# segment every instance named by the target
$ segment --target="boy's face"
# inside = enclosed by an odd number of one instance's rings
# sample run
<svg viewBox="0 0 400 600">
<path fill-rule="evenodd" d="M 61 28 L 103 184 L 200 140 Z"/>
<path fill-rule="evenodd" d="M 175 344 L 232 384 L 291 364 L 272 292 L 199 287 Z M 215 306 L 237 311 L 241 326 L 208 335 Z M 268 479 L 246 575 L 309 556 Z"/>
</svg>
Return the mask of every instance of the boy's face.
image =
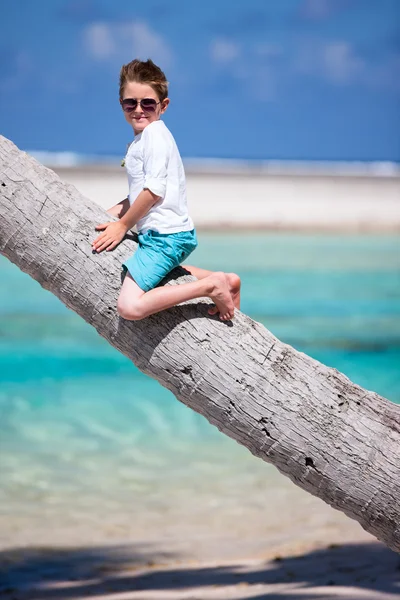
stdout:
<svg viewBox="0 0 400 600">
<path fill-rule="evenodd" d="M 129 82 L 125 84 L 123 96 L 121 100 L 122 107 L 124 111 L 125 119 L 133 128 L 135 135 L 141 133 L 147 125 L 154 121 L 159 120 L 161 115 L 165 112 L 169 103 L 168 98 L 160 102 L 158 95 L 150 85 L 136 82 Z M 137 100 L 137 107 L 131 108 L 136 103 L 131 103 L 130 107 L 128 103 L 124 104 L 123 101 L 128 99 Z M 153 103 L 147 101 L 148 107 L 142 107 L 140 101 L 145 99 L 147 100 L 152 99 Z M 146 102 L 142 104 L 146 105 Z"/>
</svg>

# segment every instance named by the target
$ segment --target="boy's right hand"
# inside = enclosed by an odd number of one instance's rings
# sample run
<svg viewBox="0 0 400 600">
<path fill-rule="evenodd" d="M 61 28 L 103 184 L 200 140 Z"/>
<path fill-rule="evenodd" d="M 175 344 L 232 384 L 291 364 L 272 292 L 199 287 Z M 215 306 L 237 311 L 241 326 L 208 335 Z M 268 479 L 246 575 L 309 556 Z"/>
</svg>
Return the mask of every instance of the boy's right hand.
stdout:
<svg viewBox="0 0 400 600">
<path fill-rule="evenodd" d="M 115 221 L 101 224 L 94 228 L 98 231 L 104 231 L 92 242 L 92 249 L 96 252 L 101 252 L 104 250 L 111 251 L 121 242 L 127 233 L 128 229 L 124 223 L 120 221 L 114 222 Z"/>
</svg>

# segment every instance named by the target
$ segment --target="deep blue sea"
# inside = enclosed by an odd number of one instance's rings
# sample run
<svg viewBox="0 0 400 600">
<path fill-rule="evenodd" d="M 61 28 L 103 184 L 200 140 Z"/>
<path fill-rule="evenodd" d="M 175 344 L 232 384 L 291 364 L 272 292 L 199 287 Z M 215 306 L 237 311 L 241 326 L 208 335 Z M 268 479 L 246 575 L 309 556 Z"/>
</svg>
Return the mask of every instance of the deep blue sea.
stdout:
<svg viewBox="0 0 400 600">
<path fill-rule="evenodd" d="M 124 531 L 128 522 L 135 528 L 155 527 L 194 511 L 200 521 L 204 506 L 218 508 L 221 489 L 232 500 L 231 511 L 237 510 L 242 496 L 254 490 L 253 502 L 260 502 L 266 486 L 280 485 L 273 470 L 217 431 L 205 419 L 179 403 L 170 392 L 138 371 L 132 363 L 105 342 L 92 328 L 4 258 L 0 257 L 0 493 L 3 540 L 24 534 L 45 521 L 56 527 L 63 523 L 65 531 L 84 517 L 86 526 Z M 242 310 L 271 330 L 278 338 L 328 365 L 337 368 L 355 382 L 400 404 L 400 238 L 394 235 L 367 235 L 248 233 L 199 233 L 199 248 L 191 258 L 192 263 L 205 268 L 239 272 L 243 283 Z M 230 510 L 227 500 L 224 506 L 225 513 Z"/>
</svg>

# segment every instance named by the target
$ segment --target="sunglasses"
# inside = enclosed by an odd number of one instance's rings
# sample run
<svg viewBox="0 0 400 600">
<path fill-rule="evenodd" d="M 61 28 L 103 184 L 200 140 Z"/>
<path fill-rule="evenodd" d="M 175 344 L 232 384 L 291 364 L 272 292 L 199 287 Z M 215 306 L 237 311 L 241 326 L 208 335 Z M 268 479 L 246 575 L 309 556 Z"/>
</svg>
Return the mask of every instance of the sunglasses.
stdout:
<svg viewBox="0 0 400 600">
<path fill-rule="evenodd" d="M 121 100 L 121 106 L 125 112 L 131 112 L 137 109 L 138 103 L 141 108 L 144 112 L 155 112 L 157 105 L 161 103 L 152 98 L 145 98 L 139 101 L 133 98 L 129 98 L 127 99 Z"/>
</svg>

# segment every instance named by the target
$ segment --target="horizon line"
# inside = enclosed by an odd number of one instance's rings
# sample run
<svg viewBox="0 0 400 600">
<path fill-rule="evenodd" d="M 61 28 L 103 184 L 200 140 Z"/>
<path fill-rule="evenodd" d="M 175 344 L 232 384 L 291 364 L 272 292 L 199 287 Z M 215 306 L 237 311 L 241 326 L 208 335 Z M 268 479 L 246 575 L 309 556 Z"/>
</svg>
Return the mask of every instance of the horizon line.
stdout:
<svg viewBox="0 0 400 600">
<path fill-rule="evenodd" d="M 182 158 L 186 170 L 191 173 L 206 174 L 220 173 L 279 174 L 316 174 L 339 175 L 367 175 L 381 177 L 400 177 L 400 162 L 380 160 L 327 160 L 319 159 L 315 160 L 301 159 L 258 159 L 236 158 L 194 157 Z M 25 151 L 47 167 L 75 169 L 84 168 L 108 168 L 112 170 L 121 166 L 121 157 L 112 154 L 108 155 L 85 154 L 67 151 L 52 152 L 54 151 L 29 150 Z"/>
</svg>

